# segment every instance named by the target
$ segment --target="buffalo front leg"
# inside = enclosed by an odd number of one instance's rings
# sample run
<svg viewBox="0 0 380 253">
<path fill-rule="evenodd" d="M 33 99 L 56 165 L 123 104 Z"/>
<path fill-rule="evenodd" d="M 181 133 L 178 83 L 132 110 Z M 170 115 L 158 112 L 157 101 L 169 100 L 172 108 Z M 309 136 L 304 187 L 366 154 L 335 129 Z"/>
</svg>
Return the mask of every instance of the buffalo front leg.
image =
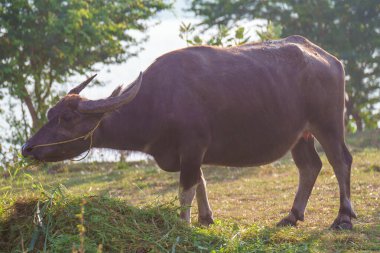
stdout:
<svg viewBox="0 0 380 253">
<path fill-rule="evenodd" d="M 202 179 L 201 165 L 203 157 L 203 153 L 199 155 L 199 152 L 185 152 L 181 157 L 180 168 L 180 180 L 179 199 L 181 208 L 180 215 L 181 219 L 185 220 L 186 222 L 190 223 L 191 219 L 191 205 L 197 191 L 198 185 L 201 183 Z"/>
<path fill-rule="evenodd" d="M 210 207 L 207 194 L 206 181 L 203 176 L 203 172 L 201 170 L 201 178 L 196 190 L 196 195 L 198 206 L 198 222 L 203 225 L 207 226 L 214 223 L 212 211 Z"/>
<path fill-rule="evenodd" d="M 293 159 L 299 171 L 299 184 L 298 188 L 293 204 L 292 208 L 288 216 L 282 219 L 277 225 L 280 226 L 296 226 L 297 220 L 303 221 L 305 209 L 317 177 L 322 167 L 322 163 L 315 149 L 314 144 L 314 137 L 310 137 L 306 139 L 301 138 L 296 145 L 291 151 Z"/>
<path fill-rule="evenodd" d="M 187 189 L 180 186 L 179 194 L 179 198 L 181 209 L 180 214 L 180 218 L 189 223 L 191 222 L 191 205 L 193 201 L 196 191 L 197 185 L 194 185 Z"/>
</svg>

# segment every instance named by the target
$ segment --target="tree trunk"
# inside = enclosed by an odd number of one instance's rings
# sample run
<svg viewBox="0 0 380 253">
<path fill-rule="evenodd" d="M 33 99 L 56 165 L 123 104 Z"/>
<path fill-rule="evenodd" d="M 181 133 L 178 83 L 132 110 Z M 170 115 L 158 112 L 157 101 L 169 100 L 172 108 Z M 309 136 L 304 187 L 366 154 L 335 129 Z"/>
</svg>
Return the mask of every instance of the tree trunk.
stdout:
<svg viewBox="0 0 380 253">
<path fill-rule="evenodd" d="M 120 150 L 119 152 L 120 156 L 119 162 L 126 162 L 126 160 L 129 154 L 130 154 L 129 151 L 124 150 Z"/>
<path fill-rule="evenodd" d="M 363 120 L 358 113 L 354 112 L 352 115 L 356 125 L 357 129 L 358 132 L 362 132 L 363 130 Z"/>
<path fill-rule="evenodd" d="M 31 98 L 28 92 L 25 87 L 23 87 L 23 91 L 24 95 L 22 99 L 25 103 L 27 107 L 29 112 L 32 119 L 32 132 L 33 132 L 39 127 L 39 123 L 38 116 L 37 112 L 34 106 Z"/>
</svg>

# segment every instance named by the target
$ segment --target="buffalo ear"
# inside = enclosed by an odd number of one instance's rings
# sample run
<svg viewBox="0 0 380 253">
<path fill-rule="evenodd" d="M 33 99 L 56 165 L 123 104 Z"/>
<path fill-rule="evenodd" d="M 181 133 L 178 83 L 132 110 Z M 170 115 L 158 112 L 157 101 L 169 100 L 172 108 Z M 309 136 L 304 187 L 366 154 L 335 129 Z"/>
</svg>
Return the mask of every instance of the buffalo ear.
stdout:
<svg viewBox="0 0 380 253">
<path fill-rule="evenodd" d="M 85 81 L 80 84 L 74 88 L 70 90 L 68 94 L 79 94 L 91 81 L 95 78 L 97 74 L 96 74 L 92 76 Z"/>
<path fill-rule="evenodd" d="M 139 76 L 127 89 L 117 96 L 120 91 L 118 87 L 111 95 L 111 96 L 105 99 L 81 101 L 78 106 L 78 111 L 85 113 L 103 113 L 114 110 L 130 102 L 135 98 L 139 91 L 141 87 L 142 79 L 143 75 L 141 71 Z"/>
</svg>

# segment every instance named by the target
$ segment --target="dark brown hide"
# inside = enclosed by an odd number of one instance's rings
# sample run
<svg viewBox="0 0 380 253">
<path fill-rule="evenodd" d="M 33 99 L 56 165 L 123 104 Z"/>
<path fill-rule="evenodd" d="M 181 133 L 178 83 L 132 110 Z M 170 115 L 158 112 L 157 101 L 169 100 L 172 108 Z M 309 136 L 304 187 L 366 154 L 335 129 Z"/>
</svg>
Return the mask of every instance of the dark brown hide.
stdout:
<svg viewBox="0 0 380 253">
<path fill-rule="evenodd" d="M 77 114 L 76 124 L 70 127 L 71 135 L 67 133 L 52 138 L 53 132 L 60 133 L 62 126 L 52 124 L 52 120 L 27 142 L 28 151 L 24 150 L 24 154 L 48 161 L 67 159 L 65 155 L 60 156 L 63 150 L 70 150 L 78 155 L 88 147 L 88 143 L 75 143 L 37 149 L 32 149 L 35 145 L 59 139 L 76 137 L 92 128 L 101 117 L 105 117 L 94 136 L 94 147 L 142 151 L 153 156 L 161 168 L 167 171 L 180 171 L 180 184 L 188 197 L 184 197 L 182 204 L 191 202 L 196 190 L 190 190 L 201 182 L 201 164 L 237 166 L 251 166 L 269 163 L 281 158 L 286 152 L 293 149 L 292 153 L 300 170 L 300 186 L 291 212 L 280 224 L 295 224 L 297 220 L 302 220 L 307 200 L 320 169 L 320 162 L 314 148 L 312 135 L 302 138 L 305 132 L 310 133 L 317 138 L 323 147 L 339 181 L 341 201 L 340 211 L 334 227 L 349 228 L 354 215 L 350 202 L 350 168 L 352 159 L 344 143 L 344 71 L 340 61 L 317 46 L 300 36 L 292 36 L 284 39 L 229 48 L 220 48 L 203 46 L 186 48 L 166 54 L 156 60 L 144 73 L 141 88 L 135 99 L 115 110 L 100 115 L 79 113 L 76 106 L 84 99 L 76 96 L 76 105 L 70 107 L 72 112 Z M 55 107 L 68 110 L 68 97 Z"/>
</svg>

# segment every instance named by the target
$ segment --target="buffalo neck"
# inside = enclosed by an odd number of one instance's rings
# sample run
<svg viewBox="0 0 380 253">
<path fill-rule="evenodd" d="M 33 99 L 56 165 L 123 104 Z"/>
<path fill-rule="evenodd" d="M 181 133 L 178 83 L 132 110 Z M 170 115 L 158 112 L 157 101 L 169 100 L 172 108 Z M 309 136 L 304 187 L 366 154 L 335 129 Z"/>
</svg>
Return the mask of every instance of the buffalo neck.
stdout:
<svg viewBox="0 0 380 253">
<path fill-rule="evenodd" d="M 152 135 L 154 135 L 152 111 L 151 103 L 145 102 L 139 95 L 130 103 L 121 107 L 110 113 L 105 114 L 99 128 L 94 135 L 94 147 L 115 149 L 122 150 L 144 151 L 149 144 L 149 141 L 152 140 Z"/>
</svg>

